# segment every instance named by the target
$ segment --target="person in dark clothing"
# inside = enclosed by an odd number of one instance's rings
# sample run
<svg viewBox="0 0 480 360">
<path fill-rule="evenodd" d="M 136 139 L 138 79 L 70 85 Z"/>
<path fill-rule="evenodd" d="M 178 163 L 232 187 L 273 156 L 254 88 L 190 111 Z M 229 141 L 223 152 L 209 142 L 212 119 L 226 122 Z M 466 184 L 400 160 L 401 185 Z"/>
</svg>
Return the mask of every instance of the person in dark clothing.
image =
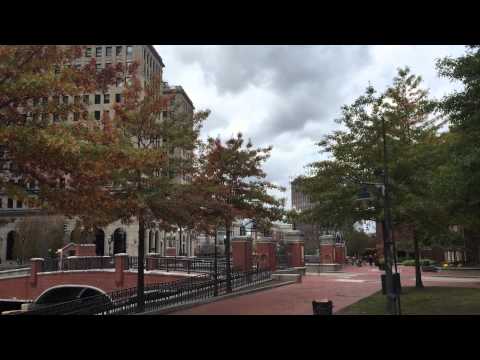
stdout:
<svg viewBox="0 0 480 360">
<path fill-rule="evenodd" d="M 372 265 L 374 260 L 372 255 L 370 254 L 368 257 L 368 262 L 371 267 Z"/>
</svg>

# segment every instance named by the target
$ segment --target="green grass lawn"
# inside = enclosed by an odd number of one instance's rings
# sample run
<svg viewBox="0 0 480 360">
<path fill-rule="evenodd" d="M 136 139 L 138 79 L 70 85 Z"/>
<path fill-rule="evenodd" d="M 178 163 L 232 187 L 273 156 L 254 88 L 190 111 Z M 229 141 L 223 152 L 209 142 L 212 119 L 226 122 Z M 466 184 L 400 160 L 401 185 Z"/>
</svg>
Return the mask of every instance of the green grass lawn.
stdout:
<svg viewBox="0 0 480 360">
<path fill-rule="evenodd" d="M 402 289 L 401 300 L 402 315 L 461 315 L 480 314 L 480 289 L 449 287 L 426 287 L 423 289 L 417 289 L 413 287 L 407 287 Z M 342 315 L 385 315 L 386 297 L 380 291 L 349 306 L 335 314 Z"/>
</svg>

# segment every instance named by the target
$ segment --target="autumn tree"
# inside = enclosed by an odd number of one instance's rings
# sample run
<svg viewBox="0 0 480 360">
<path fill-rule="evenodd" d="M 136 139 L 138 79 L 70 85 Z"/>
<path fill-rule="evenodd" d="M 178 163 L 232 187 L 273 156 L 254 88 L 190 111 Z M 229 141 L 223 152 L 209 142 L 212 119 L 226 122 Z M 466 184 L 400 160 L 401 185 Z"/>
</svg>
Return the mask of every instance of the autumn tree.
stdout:
<svg viewBox="0 0 480 360">
<path fill-rule="evenodd" d="M 257 220 L 257 224 L 262 224 L 266 227 L 271 222 L 283 218 L 283 199 L 279 200 L 269 194 L 270 190 L 278 189 L 284 190 L 270 182 L 265 180 L 266 174 L 262 168 L 263 163 L 269 158 L 272 148 L 254 148 L 250 140 L 246 144 L 241 133 L 223 143 L 220 139 L 209 138 L 205 148 L 199 159 L 200 167 L 198 175 L 194 177 L 193 182 L 202 193 L 203 197 L 202 211 L 208 219 L 217 218 L 226 230 L 225 252 L 226 260 L 226 270 L 227 292 L 232 292 L 231 277 L 230 251 L 232 223 L 239 218 L 248 218 Z M 215 226 L 215 221 L 209 223 Z"/>
<path fill-rule="evenodd" d="M 191 116 L 163 116 L 164 111 L 168 109 L 171 99 L 160 94 L 160 78 L 154 78 L 147 87 L 143 87 L 138 78 L 134 74 L 131 85 L 124 93 L 124 104 L 115 107 L 115 117 L 112 122 L 112 129 L 123 134 L 123 140 L 118 143 L 118 150 L 122 155 L 121 161 L 115 163 L 116 168 L 111 187 L 117 216 L 125 222 L 137 221 L 139 225 L 138 236 L 138 311 L 142 312 L 144 308 L 144 273 L 145 233 L 149 223 L 166 218 L 162 222 L 173 223 L 173 218 L 169 218 L 165 206 L 176 193 L 179 179 L 176 175 L 183 172 L 183 176 L 189 175 L 189 156 L 178 156 L 178 152 L 190 153 L 195 149 L 202 121 L 208 116 L 208 111 L 199 112 Z M 178 202 L 174 205 L 181 208 L 183 204 Z"/>
<path fill-rule="evenodd" d="M 111 182 L 112 170 L 119 154 L 111 153 L 110 145 L 118 141 L 115 133 L 107 131 L 104 124 L 90 118 L 86 112 L 86 105 L 82 95 L 106 91 L 116 78 L 125 74 L 121 64 L 97 71 L 95 59 L 83 65 L 78 61 L 86 46 L 55 45 L 0 45 L 0 139 L 2 164 L 9 169 L 2 173 L 0 186 L 10 195 L 32 206 L 42 207 L 50 212 L 70 216 L 82 215 L 87 222 L 109 222 L 111 212 L 109 194 L 105 190 L 105 184 Z"/>
</svg>

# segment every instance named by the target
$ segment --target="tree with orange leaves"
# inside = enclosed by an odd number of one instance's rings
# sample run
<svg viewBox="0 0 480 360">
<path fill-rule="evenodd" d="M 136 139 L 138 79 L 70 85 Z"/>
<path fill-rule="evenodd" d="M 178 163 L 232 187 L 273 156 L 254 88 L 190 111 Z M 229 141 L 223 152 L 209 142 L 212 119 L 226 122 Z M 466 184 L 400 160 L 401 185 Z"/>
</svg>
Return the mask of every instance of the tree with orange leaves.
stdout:
<svg viewBox="0 0 480 360">
<path fill-rule="evenodd" d="M 262 168 L 263 163 L 269 158 L 272 147 L 260 148 L 254 148 L 249 140 L 245 145 L 242 134 L 238 134 L 236 138 L 231 138 L 224 143 L 219 139 L 209 138 L 207 143 L 199 157 L 199 170 L 193 181 L 193 183 L 202 195 L 202 204 L 199 210 L 203 216 L 205 225 L 215 227 L 219 223 L 225 226 L 226 232 L 225 248 L 227 292 L 232 292 L 231 281 L 230 242 L 232 225 L 235 219 L 242 218 L 255 219 L 257 223 L 266 228 L 274 221 L 282 219 L 284 214 L 283 208 L 285 199 L 277 199 L 268 192 L 272 190 L 279 190 L 284 191 L 284 189 L 270 182 L 265 180 L 266 174 Z"/>
</svg>

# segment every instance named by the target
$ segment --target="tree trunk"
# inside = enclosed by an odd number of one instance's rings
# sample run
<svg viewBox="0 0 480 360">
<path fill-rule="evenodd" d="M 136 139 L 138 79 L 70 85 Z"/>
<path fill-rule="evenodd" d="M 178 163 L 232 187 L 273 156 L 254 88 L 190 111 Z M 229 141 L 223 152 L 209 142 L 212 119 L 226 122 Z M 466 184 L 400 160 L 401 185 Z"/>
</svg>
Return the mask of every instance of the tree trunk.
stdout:
<svg viewBox="0 0 480 360">
<path fill-rule="evenodd" d="M 230 252 L 230 234 L 231 224 L 229 223 L 227 224 L 226 225 L 226 237 L 225 246 L 226 266 L 226 290 L 227 294 L 232 292 L 231 275 Z"/>
<path fill-rule="evenodd" d="M 424 288 L 421 275 L 420 257 L 420 253 L 417 235 L 416 236 L 416 232 L 414 232 L 414 241 L 415 261 L 415 272 L 416 284 L 416 288 Z"/>
<path fill-rule="evenodd" d="M 145 308 L 144 291 L 144 275 L 145 241 L 145 222 L 143 212 L 140 212 L 138 218 L 139 223 L 138 238 L 138 258 L 137 281 L 137 312 L 139 313 L 144 312 Z"/>
</svg>

